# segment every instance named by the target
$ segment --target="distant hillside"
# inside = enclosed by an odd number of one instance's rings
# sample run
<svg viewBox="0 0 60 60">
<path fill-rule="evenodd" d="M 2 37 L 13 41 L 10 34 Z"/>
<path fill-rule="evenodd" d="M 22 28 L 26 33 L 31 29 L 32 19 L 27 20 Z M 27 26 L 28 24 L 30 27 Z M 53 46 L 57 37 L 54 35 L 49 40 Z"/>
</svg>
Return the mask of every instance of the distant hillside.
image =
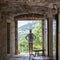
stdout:
<svg viewBox="0 0 60 60">
<path fill-rule="evenodd" d="M 27 34 L 29 29 L 33 29 L 35 25 L 37 22 L 31 22 L 33 23 L 28 23 L 18 28 L 18 40 L 20 40 L 22 35 L 26 35 Z"/>
</svg>

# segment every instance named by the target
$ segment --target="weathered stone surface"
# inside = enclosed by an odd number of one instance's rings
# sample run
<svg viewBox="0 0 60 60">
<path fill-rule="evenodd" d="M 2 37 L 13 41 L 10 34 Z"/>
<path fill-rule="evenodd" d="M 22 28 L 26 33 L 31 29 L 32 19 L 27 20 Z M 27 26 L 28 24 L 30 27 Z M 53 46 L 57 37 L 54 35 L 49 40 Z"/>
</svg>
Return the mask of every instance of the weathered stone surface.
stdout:
<svg viewBox="0 0 60 60">
<path fill-rule="evenodd" d="M 18 54 L 18 29 L 17 31 L 18 28 L 18 24 L 16 20 L 15 22 L 15 54 Z"/>
<path fill-rule="evenodd" d="M 6 29 L 7 27 L 5 17 L 5 16 L 0 14 L 0 60 L 6 60 L 7 52 L 7 48 L 6 50 L 7 46 L 7 33 L 6 35 L 7 31 Z"/>
<path fill-rule="evenodd" d="M 52 17 L 50 18 L 49 19 L 48 27 L 49 25 L 48 30 L 49 30 L 48 35 L 49 33 L 48 37 L 49 35 L 48 42 L 49 42 L 48 45 L 48 49 L 49 55 L 48 53 L 49 57 L 53 57 L 53 25 L 52 27 L 53 23 L 53 18 Z"/>
<path fill-rule="evenodd" d="M 59 25 L 58 30 L 58 56 L 59 60 L 60 60 L 60 13 L 58 17 L 59 17 L 59 21 L 58 24 L 59 22 L 58 27 Z"/>
<path fill-rule="evenodd" d="M 14 16 L 15 17 L 16 16 L 17 17 L 16 19 L 18 20 L 19 18 L 18 17 L 20 17 L 21 20 L 22 18 L 26 20 L 26 19 L 40 19 L 40 15 L 38 15 L 36 16 L 36 14 L 40 14 L 44 16 L 41 18 L 46 17 L 46 18 L 48 17 L 51 18 L 51 15 L 50 12 L 52 12 L 52 10 L 51 9 L 53 8 L 53 4 L 56 4 L 58 8 L 60 9 L 60 0 L 0 0 L 0 12 L 2 12 L 0 13 L 0 60 L 6 60 L 6 54 L 7 54 L 7 40 L 6 40 L 7 35 L 6 34 L 7 33 L 7 30 L 6 30 L 7 28 L 6 28 L 6 20 L 7 20 L 7 22 L 9 22 L 11 25 L 10 25 L 10 28 L 11 30 L 10 30 L 10 54 L 12 54 L 12 55 L 14 54 L 17 53 L 17 45 L 14 44 L 17 44 L 16 42 L 17 42 L 17 37 L 15 33 L 17 33 L 17 28 L 14 21 L 13 21 L 14 20 L 14 18 L 12 18 L 12 22 L 11 19 L 7 17 L 7 16 L 11 17 L 10 16 Z M 59 31 L 58 31 L 58 36 L 59 38 L 58 37 L 59 41 L 58 41 L 58 46 L 59 48 L 58 48 L 58 51 L 59 53 L 58 52 L 59 60 L 60 60 L 60 15 L 59 15 Z M 50 30 L 49 30 L 51 33 L 49 33 L 50 35 L 49 35 L 49 43 L 50 43 L 50 45 L 52 45 L 51 41 L 52 42 L 52 29 L 50 29 L 51 28 L 51 26 L 49 27 Z M 52 49 L 51 48 L 52 48 L 52 46 L 49 47 L 50 50 L 49 51 L 50 56 L 52 56 Z M 25 17 L 24 14 L 31 14 L 32 13 L 32 15 L 31 16 L 29 15 L 29 16 L 26 15 Z M 23 15 L 23 17 L 21 18 L 21 15 Z M 49 16 L 47 16 L 48 14 L 50 14 Z M 5 13 L 7 16 L 4 15 Z M 2 16 L 1 13 L 3 14 Z M 7 17 L 7 19 L 5 17 Z M 51 24 L 48 24 L 51 25 Z M 47 15 L 45 16 L 45 15 Z M 50 21 L 50 22 L 52 22 Z M 60 11 L 60 10 L 59 11 Z M 19 15 L 20 15 L 20 16 Z M 35 15 L 35 16 L 34 16 Z M 17 17 L 18 16 L 18 17 Z M 46 16 L 47 16 L 47 17 Z M 24 17 L 24 18 L 23 18 Z M 7 20 L 8 19 L 8 20 Z M 10 20 L 9 19 L 10 19 Z"/>
<path fill-rule="evenodd" d="M 15 54 L 15 25 L 14 18 L 10 23 L 10 54 L 13 55 Z"/>
<path fill-rule="evenodd" d="M 60 3 L 59 0 L 5 0 L 0 2 L 1 11 L 6 13 L 6 14 L 11 14 L 12 15 L 12 14 L 15 15 L 15 14 L 23 13 L 23 12 L 25 13 L 28 12 L 29 14 L 30 12 L 34 12 L 34 13 L 37 12 L 37 13 L 40 13 L 43 12 L 44 9 L 44 13 L 41 14 L 45 14 L 45 12 L 46 12 L 53 8 L 53 4 L 56 4 L 57 6 L 60 5 Z M 43 9 L 43 7 L 46 7 Z M 35 7 L 37 7 L 36 9 Z M 48 9 L 46 9 L 47 7 Z M 39 10 L 38 7 L 39 7 Z M 34 7 L 34 6 L 36 6 Z M 39 7 L 40 6 L 40 7 Z"/>
<path fill-rule="evenodd" d="M 29 14 L 31 13 L 27 14 L 25 14 L 19 15 L 15 17 L 14 16 L 15 20 L 25 20 L 23 19 L 27 20 L 31 20 L 34 19 L 32 20 L 36 19 L 40 19 L 38 20 L 46 18 L 44 17 L 46 16 L 39 14 L 33 13 Z"/>
</svg>

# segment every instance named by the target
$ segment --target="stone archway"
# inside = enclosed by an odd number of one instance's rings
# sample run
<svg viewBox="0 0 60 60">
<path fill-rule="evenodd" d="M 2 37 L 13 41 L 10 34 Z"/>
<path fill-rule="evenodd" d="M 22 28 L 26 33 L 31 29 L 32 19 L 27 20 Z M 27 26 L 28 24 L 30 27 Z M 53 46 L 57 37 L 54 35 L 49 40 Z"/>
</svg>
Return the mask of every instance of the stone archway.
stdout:
<svg viewBox="0 0 60 60">
<path fill-rule="evenodd" d="M 7 46 L 6 46 L 7 41 L 6 41 L 7 39 L 6 38 L 7 37 L 6 32 L 7 32 L 6 28 L 7 27 L 6 24 L 7 22 L 6 21 L 7 18 L 6 18 L 6 15 L 10 17 L 10 16 L 13 16 L 13 17 L 19 15 L 28 13 L 27 14 L 33 13 L 33 14 L 36 14 L 37 13 L 37 14 L 43 14 L 44 15 L 45 13 L 48 14 L 49 18 L 47 19 L 52 20 L 52 18 L 51 15 L 49 15 L 50 14 L 49 12 L 50 12 L 50 9 L 52 13 L 52 10 L 51 10 L 53 6 L 53 4 L 56 4 L 58 8 L 59 7 L 59 12 L 58 12 L 58 32 L 57 33 L 58 33 L 58 39 L 57 40 L 58 40 L 58 50 L 57 51 L 58 51 L 58 56 L 57 56 L 59 59 L 60 60 L 60 40 L 59 39 L 60 39 L 60 1 L 59 0 L 18 0 L 18 1 L 17 0 L 4 0 L 2 1 L 2 0 L 0 1 L 0 36 L 1 38 L 0 38 L 0 43 L 1 45 L 0 46 L 2 50 L 0 51 L 1 54 L 0 54 L 0 57 L 1 57 L 0 60 L 4 60 L 4 58 L 6 58 L 7 53 L 6 52 L 7 49 L 6 49 Z M 11 22 L 12 24 L 13 25 L 13 23 L 15 21 Z M 33 19 L 38 19 L 34 17 Z M 50 35 L 49 36 L 51 36 L 51 34 L 49 33 Z M 14 31 L 11 31 L 11 32 L 14 32 Z M 50 37 L 49 37 L 49 40 L 50 40 Z M 14 39 L 11 39 L 11 40 L 14 40 Z M 33 18 L 30 17 L 31 19 Z M 4 43 L 2 44 L 2 42 Z M 49 53 L 49 55 L 51 54 Z M 48 30 L 51 31 L 51 30 Z M 49 47 L 52 48 L 52 47 Z M 13 49 L 10 49 L 13 50 Z M 50 25 L 50 23 L 49 24 Z M 11 27 L 12 28 L 12 26 Z M 15 36 L 15 34 L 14 35 Z M 12 38 L 12 36 L 11 37 Z M 3 38 L 3 37 L 5 37 Z M 14 20 L 14 19 L 13 19 Z M 50 21 L 51 22 L 51 21 Z M 14 26 L 13 26 L 14 27 Z M 50 26 L 51 27 L 51 26 Z M 50 29 L 50 28 L 49 28 Z M 4 31 L 4 32 L 3 31 Z M 2 32 L 3 32 L 3 33 Z M 16 39 L 16 38 L 15 38 Z M 52 39 L 52 38 L 51 38 Z M 12 47 L 12 46 L 11 46 Z M 14 46 L 13 46 L 14 47 Z M 50 50 L 49 50 L 50 51 Z M 12 52 L 11 52 L 12 53 Z M 5 60 L 6 60 L 6 59 Z"/>
<path fill-rule="evenodd" d="M 15 41 L 16 43 L 15 43 L 15 52 L 17 54 L 18 53 L 18 45 L 17 45 L 17 20 L 21 19 L 20 20 L 32 20 L 33 19 L 34 20 L 34 19 L 37 20 L 37 19 L 41 19 L 43 20 L 46 19 L 44 15 L 40 15 L 40 14 L 33 14 L 32 12 L 31 14 L 23 14 L 15 17 L 15 23 L 16 25 L 15 25 L 15 32 L 16 34 L 15 34 Z M 49 55 L 50 57 L 53 57 L 53 48 L 52 45 L 54 44 L 52 43 L 52 29 L 51 28 L 52 27 L 52 18 L 49 19 L 49 44 L 51 44 L 51 46 L 49 45 Z M 42 33 L 43 33 L 43 37 L 44 37 L 44 33 L 43 32 L 45 32 L 43 31 Z M 50 20 L 51 20 L 51 23 Z M 44 24 L 44 21 L 43 21 Z M 44 43 L 43 43 L 44 46 Z M 44 47 L 43 47 L 44 50 Z M 43 24 L 43 25 L 45 25 Z M 44 38 L 43 39 L 44 40 Z M 51 25 L 50 24 L 51 24 Z M 43 26 L 44 27 L 44 26 Z M 51 32 L 50 31 L 51 31 Z M 51 35 L 51 36 L 50 35 Z M 44 41 L 43 41 L 44 42 Z"/>
</svg>

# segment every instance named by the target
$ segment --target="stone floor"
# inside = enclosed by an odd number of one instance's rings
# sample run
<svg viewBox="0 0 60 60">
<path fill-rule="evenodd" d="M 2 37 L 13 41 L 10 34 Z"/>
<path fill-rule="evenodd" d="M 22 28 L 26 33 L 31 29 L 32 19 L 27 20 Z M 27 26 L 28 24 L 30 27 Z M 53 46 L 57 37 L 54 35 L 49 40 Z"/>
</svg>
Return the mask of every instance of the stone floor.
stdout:
<svg viewBox="0 0 60 60">
<path fill-rule="evenodd" d="M 12 56 L 9 60 L 54 60 L 56 59 L 49 58 L 45 56 L 38 56 L 34 57 L 33 55 L 28 55 L 24 54 L 26 55 L 22 54 L 20 55 L 16 55 Z"/>
</svg>

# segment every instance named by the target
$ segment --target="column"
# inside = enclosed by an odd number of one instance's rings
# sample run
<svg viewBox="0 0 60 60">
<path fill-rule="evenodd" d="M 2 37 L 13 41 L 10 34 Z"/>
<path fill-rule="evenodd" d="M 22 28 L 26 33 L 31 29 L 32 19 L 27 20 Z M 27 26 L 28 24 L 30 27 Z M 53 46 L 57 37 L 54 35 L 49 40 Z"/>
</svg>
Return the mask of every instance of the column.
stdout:
<svg viewBox="0 0 60 60">
<path fill-rule="evenodd" d="M 0 12 L 0 60 L 6 60 L 7 56 L 7 31 L 6 28 L 7 30 L 6 18 L 5 19 L 6 16 L 1 14 Z"/>
<path fill-rule="evenodd" d="M 18 54 L 18 30 L 17 25 L 17 21 L 15 21 L 15 54 Z"/>
<path fill-rule="evenodd" d="M 42 48 L 43 52 L 42 50 L 43 55 L 45 55 L 45 49 L 44 44 L 45 46 L 44 34 L 44 20 L 42 20 Z"/>
<path fill-rule="evenodd" d="M 48 55 L 49 57 L 53 57 L 53 20 L 52 16 L 48 18 Z"/>
<path fill-rule="evenodd" d="M 10 28 L 10 53 L 11 55 L 15 55 L 15 24 L 14 19 L 15 18 L 11 17 Z"/>
<path fill-rule="evenodd" d="M 45 55 L 46 43 L 46 39 L 45 28 L 46 27 L 45 24 L 45 20 L 42 20 L 42 43 L 43 55 Z"/>
<path fill-rule="evenodd" d="M 46 40 L 47 42 L 46 37 L 47 39 L 46 31 L 47 29 L 46 24 L 46 20 L 44 20 L 44 51 L 45 49 L 44 53 L 46 56 Z"/>
<path fill-rule="evenodd" d="M 60 60 L 60 13 L 59 11 L 58 18 L 58 60 Z"/>
</svg>

